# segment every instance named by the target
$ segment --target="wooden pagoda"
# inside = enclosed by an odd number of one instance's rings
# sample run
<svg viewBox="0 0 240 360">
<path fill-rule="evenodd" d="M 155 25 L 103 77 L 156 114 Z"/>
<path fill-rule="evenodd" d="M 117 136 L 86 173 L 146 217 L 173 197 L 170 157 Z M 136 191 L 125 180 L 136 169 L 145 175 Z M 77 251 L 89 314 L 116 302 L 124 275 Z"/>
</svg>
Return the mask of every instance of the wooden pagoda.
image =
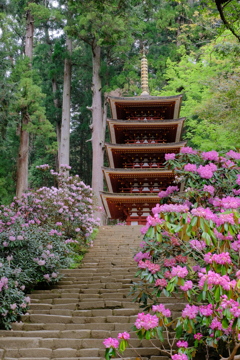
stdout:
<svg viewBox="0 0 240 360">
<path fill-rule="evenodd" d="M 147 68 L 147 61 L 144 54 L 142 61 L 142 92 L 141 96 L 131 97 L 109 97 L 109 101 L 112 118 L 107 120 L 110 134 L 111 143 L 106 143 L 106 149 L 109 160 L 109 168 L 103 168 L 107 186 L 109 192 L 102 192 L 101 197 L 108 218 L 126 221 L 127 225 L 136 224 L 145 224 L 146 218 L 151 212 L 151 210 L 159 201 L 158 193 L 173 184 L 174 176 L 173 172 L 164 168 L 165 156 L 166 153 L 178 153 L 181 147 L 185 146 L 185 142 L 180 141 L 184 122 L 184 118 L 179 118 L 182 95 L 163 97 L 149 95 L 148 91 Z"/>
</svg>

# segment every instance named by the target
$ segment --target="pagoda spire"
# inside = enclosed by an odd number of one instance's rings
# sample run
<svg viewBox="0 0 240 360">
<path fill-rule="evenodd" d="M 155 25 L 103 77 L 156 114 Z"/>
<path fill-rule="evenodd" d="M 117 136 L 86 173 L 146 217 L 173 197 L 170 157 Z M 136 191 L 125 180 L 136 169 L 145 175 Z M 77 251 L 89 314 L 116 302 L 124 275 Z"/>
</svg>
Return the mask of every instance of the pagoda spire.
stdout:
<svg viewBox="0 0 240 360">
<path fill-rule="evenodd" d="M 143 53 L 141 61 L 141 85 L 142 91 L 141 95 L 149 95 L 148 80 L 148 62 L 145 53 L 145 49 L 143 46 Z"/>
</svg>

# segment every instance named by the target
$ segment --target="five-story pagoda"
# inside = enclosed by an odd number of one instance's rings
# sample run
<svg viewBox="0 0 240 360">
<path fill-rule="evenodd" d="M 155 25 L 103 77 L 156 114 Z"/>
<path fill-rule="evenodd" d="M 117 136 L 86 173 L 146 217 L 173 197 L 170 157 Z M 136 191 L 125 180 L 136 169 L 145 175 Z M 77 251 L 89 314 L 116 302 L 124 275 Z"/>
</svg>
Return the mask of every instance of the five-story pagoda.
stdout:
<svg viewBox="0 0 240 360">
<path fill-rule="evenodd" d="M 109 161 L 109 168 L 103 168 L 104 173 L 109 192 L 102 192 L 101 197 L 107 216 L 112 219 L 117 219 L 126 221 L 127 225 L 141 224 L 145 224 L 146 218 L 151 212 L 151 210 L 159 201 L 158 193 L 173 184 L 174 176 L 173 172 L 164 168 L 165 156 L 166 153 L 178 153 L 181 147 L 185 146 L 185 142 L 181 142 L 181 136 L 184 120 L 184 118 L 179 118 L 182 95 L 164 97 L 156 96 L 150 96 L 148 89 L 148 69 L 146 56 L 144 54 L 141 63 L 141 75 L 142 95 L 134 97 L 109 97 L 109 101 L 112 118 L 107 120 L 110 133 L 111 143 L 105 143 Z"/>
</svg>

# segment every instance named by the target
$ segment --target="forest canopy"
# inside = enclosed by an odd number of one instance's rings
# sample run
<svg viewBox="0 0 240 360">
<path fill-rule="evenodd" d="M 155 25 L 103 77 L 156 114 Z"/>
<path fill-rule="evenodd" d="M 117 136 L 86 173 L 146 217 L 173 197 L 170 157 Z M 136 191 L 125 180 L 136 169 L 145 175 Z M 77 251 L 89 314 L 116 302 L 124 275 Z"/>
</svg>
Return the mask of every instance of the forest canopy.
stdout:
<svg viewBox="0 0 240 360">
<path fill-rule="evenodd" d="M 102 114 L 108 115 L 105 102 L 105 94 L 115 90 L 125 96 L 140 95 L 140 67 L 141 51 L 145 46 L 149 67 L 149 83 L 151 95 L 167 96 L 183 93 L 183 100 L 181 116 L 186 116 L 186 123 L 183 137 L 190 145 L 205 151 L 213 149 L 219 150 L 238 149 L 240 142 L 239 120 L 240 44 L 240 3 L 236 0 L 225 1 L 217 0 L 197 1 L 193 0 L 165 1 L 146 0 L 140 3 L 134 0 L 105 0 L 101 1 L 47 0 L 2 0 L 0 6 L 0 164 L 0 203 L 8 203 L 12 200 L 19 182 L 19 153 L 23 152 L 28 158 L 23 171 L 27 172 L 27 188 L 37 188 L 43 184 L 43 180 L 35 169 L 39 165 L 48 163 L 58 170 L 61 150 L 61 129 L 66 109 L 63 99 L 69 93 L 70 149 L 70 162 L 73 174 L 78 174 L 87 184 L 91 184 L 92 168 L 92 154 L 94 114 L 93 107 L 97 101 Z M 26 134 L 27 147 L 23 150 L 21 145 Z M 104 119 L 99 119 L 103 122 L 101 130 L 105 133 Z"/>
</svg>

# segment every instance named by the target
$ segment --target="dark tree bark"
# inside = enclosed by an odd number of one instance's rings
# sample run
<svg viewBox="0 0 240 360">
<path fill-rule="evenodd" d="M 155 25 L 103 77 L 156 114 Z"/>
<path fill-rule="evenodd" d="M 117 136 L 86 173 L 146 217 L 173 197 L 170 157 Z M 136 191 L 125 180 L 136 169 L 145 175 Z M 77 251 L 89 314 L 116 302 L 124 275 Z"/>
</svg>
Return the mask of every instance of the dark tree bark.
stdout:
<svg viewBox="0 0 240 360">
<path fill-rule="evenodd" d="M 22 193 L 28 189 L 28 169 L 29 147 L 29 134 L 26 128 L 29 122 L 30 118 L 27 109 L 23 109 L 21 115 L 20 138 L 20 143 L 17 164 L 17 178 L 16 195 L 19 199 L 22 195 Z M 30 62 L 30 67 L 32 62 L 33 52 L 33 46 L 34 24 L 34 19 L 29 9 L 26 15 L 26 26 L 25 49 L 25 56 L 29 58 Z"/>
</svg>

